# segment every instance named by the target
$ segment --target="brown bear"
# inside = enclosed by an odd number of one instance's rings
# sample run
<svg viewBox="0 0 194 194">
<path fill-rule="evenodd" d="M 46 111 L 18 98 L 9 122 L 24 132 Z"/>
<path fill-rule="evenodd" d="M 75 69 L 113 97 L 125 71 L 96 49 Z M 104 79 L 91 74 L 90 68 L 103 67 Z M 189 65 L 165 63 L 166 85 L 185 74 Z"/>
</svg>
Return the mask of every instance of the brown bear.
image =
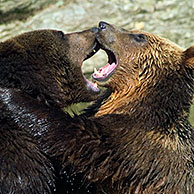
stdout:
<svg viewBox="0 0 194 194">
<path fill-rule="evenodd" d="M 96 70 L 92 76 L 94 80 L 98 85 L 108 87 L 111 93 L 102 103 L 95 115 L 88 118 L 80 116 L 72 119 L 70 125 L 66 126 L 62 123 L 68 123 L 67 119 L 62 120 L 58 116 L 58 125 L 62 126 L 49 131 L 45 139 L 45 148 L 50 155 L 61 160 L 64 167 L 71 165 L 75 171 L 84 173 L 85 179 L 97 185 L 97 193 L 116 194 L 151 194 L 155 193 L 166 194 L 185 193 L 190 194 L 194 194 L 194 131 L 188 120 L 189 110 L 192 102 L 193 90 L 194 46 L 184 50 L 170 41 L 150 33 L 135 30 L 129 31 L 123 30 L 104 22 L 100 22 L 98 31 L 96 31 L 96 37 L 100 47 L 108 54 L 108 62 L 106 66 Z"/>
<path fill-rule="evenodd" d="M 104 22 L 100 22 L 98 30 L 95 30 L 97 42 L 100 47 L 107 52 L 109 60 L 106 66 L 95 71 L 92 78 L 100 85 L 107 87 L 111 93 L 98 105 L 92 109 L 99 112 L 87 119 L 85 116 L 77 116 L 72 118 L 58 108 L 46 107 L 31 98 L 28 102 L 19 101 L 17 96 L 11 105 L 13 109 L 17 110 L 17 106 L 18 100 L 21 114 L 17 115 L 16 111 L 11 118 L 15 118 L 16 122 L 22 124 L 26 127 L 36 131 L 40 131 L 37 135 L 39 137 L 39 144 L 44 153 L 61 162 L 64 168 L 60 173 L 66 173 L 66 167 L 73 167 L 70 173 L 79 172 L 84 174 L 84 178 L 79 182 L 83 183 L 88 181 L 97 185 L 97 190 L 89 193 L 105 193 L 110 194 L 117 193 L 144 193 L 148 194 L 159 193 L 165 194 L 180 193 L 187 193 L 192 194 L 194 191 L 194 175 L 193 171 L 194 163 L 194 155 L 193 150 L 194 142 L 193 129 L 188 121 L 188 114 L 193 94 L 194 47 L 184 50 L 167 40 L 149 33 L 138 31 L 128 31 L 114 27 Z M 77 191 L 63 190 L 64 193 L 84 193 Z M 9 98 L 9 94 L 4 100 L 5 104 Z M 31 110 L 35 110 L 33 114 L 28 114 Z"/>
<path fill-rule="evenodd" d="M 55 192 L 56 173 L 54 172 L 53 161 L 41 147 L 41 136 L 43 136 L 49 127 L 56 128 L 59 124 L 55 122 L 55 118 L 59 113 L 70 120 L 70 116 L 66 113 L 62 112 L 61 109 L 73 103 L 81 101 L 89 101 L 95 99 L 99 92 L 98 88 L 84 77 L 81 70 L 81 66 L 83 61 L 93 55 L 97 50 L 94 31 L 97 29 L 93 29 L 75 33 L 65 34 L 61 31 L 53 30 L 38 30 L 25 33 L 0 43 L 0 134 L 0 193 L 29 194 L 38 194 Z M 47 116 L 49 112 L 52 117 L 52 123 L 47 122 Z M 64 118 L 64 126 L 68 125 Z"/>
</svg>

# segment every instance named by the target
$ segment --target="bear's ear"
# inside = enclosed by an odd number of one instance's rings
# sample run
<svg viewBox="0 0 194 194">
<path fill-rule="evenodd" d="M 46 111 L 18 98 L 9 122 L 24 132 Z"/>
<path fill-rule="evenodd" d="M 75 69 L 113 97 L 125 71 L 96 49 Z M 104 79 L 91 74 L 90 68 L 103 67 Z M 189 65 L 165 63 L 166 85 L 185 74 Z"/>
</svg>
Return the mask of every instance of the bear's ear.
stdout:
<svg viewBox="0 0 194 194">
<path fill-rule="evenodd" d="M 185 62 L 184 65 L 189 68 L 192 69 L 194 69 L 194 46 L 192 46 L 190 47 L 184 51 L 185 58 Z"/>
</svg>

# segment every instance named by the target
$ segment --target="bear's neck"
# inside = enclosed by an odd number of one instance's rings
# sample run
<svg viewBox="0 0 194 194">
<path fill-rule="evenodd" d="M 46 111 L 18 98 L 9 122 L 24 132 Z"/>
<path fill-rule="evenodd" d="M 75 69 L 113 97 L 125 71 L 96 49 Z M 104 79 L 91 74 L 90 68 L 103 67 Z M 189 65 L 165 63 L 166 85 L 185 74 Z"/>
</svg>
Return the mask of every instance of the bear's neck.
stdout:
<svg viewBox="0 0 194 194">
<path fill-rule="evenodd" d="M 165 128 L 172 128 L 172 124 L 177 122 L 184 118 L 188 118 L 190 106 L 191 106 L 193 94 L 193 75 L 192 71 L 188 70 L 184 70 L 182 74 L 172 74 L 149 83 L 147 85 L 143 84 L 133 88 L 128 89 L 124 88 L 117 90 L 113 91 L 109 98 L 104 102 L 102 104 L 95 116 L 99 116 L 107 114 L 125 114 L 129 115 L 129 119 L 135 120 L 142 123 L 142 126 L 146 122 L 145 126 L 149 129 L 158 128 L 162 129 Z"/>
</svg>

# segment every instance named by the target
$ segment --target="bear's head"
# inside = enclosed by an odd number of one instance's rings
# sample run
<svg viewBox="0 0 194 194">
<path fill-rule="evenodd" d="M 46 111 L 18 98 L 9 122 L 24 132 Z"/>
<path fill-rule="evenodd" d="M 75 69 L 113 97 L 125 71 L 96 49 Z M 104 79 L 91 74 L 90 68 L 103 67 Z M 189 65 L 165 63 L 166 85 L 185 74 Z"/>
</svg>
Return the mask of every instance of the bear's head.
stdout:
<svg viewBox="0 0 194 194">
<path fill-rule="evenodd" d="M 121 113 L 132 114 L 136 111 L 138 115 L 137 118 L 141 115 L 145 115 L 141 118 L 151 118 L 150 114 L 158 115 L 158 122 L 163 123 L 159 117 L 164 117 L 165 122 L 170 117 L 173 121 L 178 116 L 188 114 L 193 95 L 193 73 L 192 69 L 194 68 L 194 46 L 184 50 L 177 45 L 166 39 L 150 33 L 136 30 L 129 31 L 122 29 L 120 29 L 104 22 L 100 22 L 98 31 L 96 34 L 97 41 L 99 42 L 100 46 L 108 55 L 108 62 L 105 66 L 94 72 L 92 76 L 94 81 L 99 85 L 107 87 L 111 89 L 112 93 L 106 101 L 104 101 L 97 114 L 98 116 L 109 113 Z"/>
<path fill-rule="evenodd" d="M 0 43 L 0 88 L 16 88 L 28 94 L 32 97 L 40 100 L 40 101 L 50 105 L 63 107 L 76 102 L 93 100 L 97 95 L 100 90 L 83 76 L 81 69 L 82 62 L 93 55 L 97 51 L 94 32 L 96 29 L 86 30 L 86 31 L 68 34 L 64 34 L 62 31 L 52 30 L 38 30 L 25 33 Z M 93 51 L 95 47 L 96 51 Z"/>
</svg>

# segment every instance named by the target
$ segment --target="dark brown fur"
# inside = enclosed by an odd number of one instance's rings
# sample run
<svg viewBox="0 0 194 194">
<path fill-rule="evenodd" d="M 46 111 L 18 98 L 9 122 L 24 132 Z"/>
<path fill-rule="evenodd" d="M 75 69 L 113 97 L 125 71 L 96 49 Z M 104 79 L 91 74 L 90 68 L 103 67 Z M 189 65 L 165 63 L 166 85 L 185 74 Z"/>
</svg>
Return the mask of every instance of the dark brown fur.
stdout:
<svg viewBox="0 0 194 194">
<path fill-rule="evenodd" d="M 70 125 L 65 129 L 61 128 L 51 132 L 52 135 L 48 135 L 48 152 L 54 156 L 63 160 L 64 166 L 71 164 L 78 171 L 84 173 L 86 178 L 92 182 L 96 182 L 98 186 L 98 193 L 106 193 L 110 194 L 114 193 L 149 194 L 157 193 L 166 194 L 180 194 L 185 193 L 190 194 L 194 193 L 194 175 L 193 171 L 194 167 L 194 136 L 193 129 L 188 121 L 188 115 L 193 95 L 193 67 L 194 49 L 191 47 L 185 51 L 169 41 L 149 33 L 137 31 L 125 31 L 104 23 L 105 29 L 101 27 L 97 33 L 97 39 L 103 48 L 108 49 L 115 53 L 119 64 L 113 75 L 105 82 L 99 82 L 100 85 L 105 86 L 112 90 L 111 94 L 102 104 L 95 117 L 85 119 L 80 117 L 75 119 L 75 122 Z M 136 40 L 138 34 L 144 34 L 146 41 L 140 41 Z M 51 145 L 51 136 L 57 143 Z"/>
<path fill-rule="evenodd" d="M 8 88 L 17 88 L 27 93 L 31 96 L 38 99 L 42 102 L 56 106 L 64 107 L 73 103 L 84 101 L 91 101 L 95 97 L 89 93 L 87 89 L 86 84 L 81 71 L 81 66 L 83 61 L 92 50 L 94 39 L 92 36 L 92 32 L 88 31 L 83 32 L 80 37 L 80 33 L 73 33 L 65 36 L 62 31 L 48 30 L 41 30 L 39 31 L 34 31 L 23 34 L 8 40 L 0 44 L 0 70 L 1 74 L 0 81 L 0 86 Z"/>
<path fill-rule="evenodd" d="M 41 147 L 41 138 L 45 133 L 49 127 L 56 128 L 55 124 L 58 126 L 54 121 L 57 116 L 57 110 L 63 115 L 62 108 L 74 103 L 82 101 L 89 101 L 97 97 L 89 88 L 82 74 L 81 69 L 82 62 L 91 52 L 95 43 L 95 38 L 94 34 L 91 30 L 65 35 L 63 32 L 54 30 L 40 30 L 26 33 L 10 39 L 0 44 L 0 134 L 0 193 L 4 194 L 9 193 L 21 194 L 50 193 L 55 187 L 54 172 L 53 165 L 50 161 L 50 158 Z M 57 109 L 52 115 L 52 122 L 50 123 L 46 120 L 50 110 Z M 68 114 L 64 113 L 67 118 L 69 118 Z M 64 121 L 64 125 L 69 124 Z"/>
<path fill-rule="evenodd" d="M 124 31 L 105 23 L 105 29 L 99 28 L 96 36 L 102 47 L 110 50 L 115 53 L 118 58 L 119 64 L 114 73 L 109 80 L 100 84 L 109 88 L 112 92 L 110 96 L 103 102 L 96 116 L 88 118 L 81 116 L 73 118 L 70 117 L 59 109 L 54 109 L 40 105 L 35 101 L 27 101 L 22 104 L 22 100 L 18 100 L 17 92 L 11 93 L 7 91 L 11 96 L 12 107 L 15 111 L 13 115 L 16 119 L 20 118 L 20 124 L 24 123 L 27 128 L 32 125 L 32 129 L 40 129 L 41 133 L 40 138 L 40 144 L 45 153 L 56 160 L 61 161 L 64 168 L 71 166 L 74 171 L 84 173 L 85 179 L 80 181 L 87 180 L 96 184 L 98 189 L 97 193 L 117 194 L 128 193 L 133 194 L 137 193 L 144 194 L 177 194 L 181 193 L 192 194 L 194 191 L 194 175 L 193 171 L 194 163 L 194 155 L 193 151 L 194 143 L 194 137 L 193 130 L 188 121 L 188 113 L 193 95 L 193 46 L 185 51 L 166 40 L 154 35 L 148 33 L 136 31 Z M 146 41 L 140 42 L 134 39 L 134 35 L 140 33 L 146 35 Z M 17 114 L 17 104 L 22 110 L 22 117 Z M 16 101 L 12 99 L 16 95 Z M 22 122 L 26 120 L 29 122 Z"/>
</svg>

